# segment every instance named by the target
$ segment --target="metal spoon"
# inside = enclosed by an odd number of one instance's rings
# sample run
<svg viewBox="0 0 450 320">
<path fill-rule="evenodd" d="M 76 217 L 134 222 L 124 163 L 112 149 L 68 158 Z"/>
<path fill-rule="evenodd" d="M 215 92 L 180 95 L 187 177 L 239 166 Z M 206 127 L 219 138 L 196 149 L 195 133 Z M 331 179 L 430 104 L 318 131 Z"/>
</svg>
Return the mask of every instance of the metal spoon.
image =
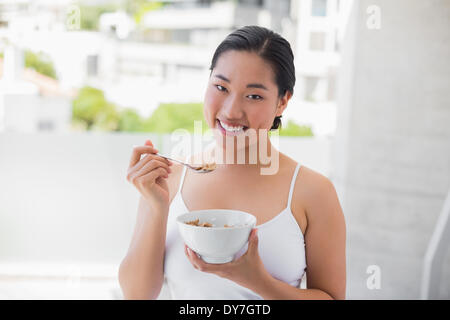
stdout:
<svg viewBox="0 0 450 320">
<path fill-rule="evenodd" d="M 203 166 L 193 166 L 184 162 L 166 156 L 159 153 L 157 153 L 155 154 L 169 160 L 174 161 L 181 164 L 186 166 L 191 169 L 199 173 L 207 173 L 211 172 L 216 169 L 214 168 L 206 168 Z"/>
</svg>

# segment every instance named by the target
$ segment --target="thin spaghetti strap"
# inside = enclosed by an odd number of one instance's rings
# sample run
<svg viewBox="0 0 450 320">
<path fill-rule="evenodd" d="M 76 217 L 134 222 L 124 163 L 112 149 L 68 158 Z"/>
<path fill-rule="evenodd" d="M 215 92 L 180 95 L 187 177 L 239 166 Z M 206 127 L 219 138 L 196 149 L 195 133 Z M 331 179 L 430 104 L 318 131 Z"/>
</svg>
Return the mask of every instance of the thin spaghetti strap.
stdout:
<svg viewBox="0 0 450 320">
<path fill-rule="evenodd" d="M 300 163 L 297 163 L 297 165 L 294 172 L 291 182 L 289 194 L 288 200 L 288 204 L 287 208 L 290 209 L 291 207 L 291 203 L 293 192 L 293 191 L 295 184 L 296 180 L 300 167 Z"/>
<path fill-rule="evenodd" d="M 183 169 L 179 185 L 178 192 L 179 193 L 181 193 L 182 187 L 183 186 L 186 173 L 187 169 L 187 166 L 183 165 Z M 189 157 L 188 155 L 185 160 L 186 163 Z"/>
</svg>

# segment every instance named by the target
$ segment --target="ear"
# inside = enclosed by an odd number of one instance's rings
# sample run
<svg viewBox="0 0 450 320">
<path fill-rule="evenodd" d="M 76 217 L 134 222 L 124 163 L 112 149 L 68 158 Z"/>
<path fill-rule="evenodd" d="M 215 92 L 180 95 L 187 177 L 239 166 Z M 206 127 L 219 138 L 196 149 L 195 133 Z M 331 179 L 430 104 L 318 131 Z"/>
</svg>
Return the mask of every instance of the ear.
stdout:
<svg viewBox="0 0 450 320">
<path fill-rule="evenodd" d="M 288 104 L 288 102 L 292 96 L 292 94 L 290 91 L 286 91 L 285 95 L 281 98 L 279 99 L 277 108 L 276 112 L 276 116 L 281 116 Z"/>
</svg>

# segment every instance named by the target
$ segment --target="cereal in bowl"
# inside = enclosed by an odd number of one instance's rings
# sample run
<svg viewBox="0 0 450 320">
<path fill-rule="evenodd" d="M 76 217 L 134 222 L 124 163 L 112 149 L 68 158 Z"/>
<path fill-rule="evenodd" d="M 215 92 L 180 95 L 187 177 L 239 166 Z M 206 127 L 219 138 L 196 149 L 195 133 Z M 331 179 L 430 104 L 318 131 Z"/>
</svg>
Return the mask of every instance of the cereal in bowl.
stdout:
<svg viewBox="0 0 450 320">
<path fill-rule="evenodd" d="M 187 224 L 196 226 L 205 227 L 212 227 L 213 225 L 209 223 L 206 222 L 202 223 L 199 222 L 199 219 L 196 219 L 196 220 L 185 222 Z"/>
<path fill-rule="evenodd" d="M 185 224 L 187 224 L 202 227 L 213 227 L 213 225 L 207 222 L 200 223 L 200 222 L 198 218 L 196 220 L 185 222 Z M 226 224 L 224 226 L 225 228 L 229 228 L 234 227 Z"/>
</svg>

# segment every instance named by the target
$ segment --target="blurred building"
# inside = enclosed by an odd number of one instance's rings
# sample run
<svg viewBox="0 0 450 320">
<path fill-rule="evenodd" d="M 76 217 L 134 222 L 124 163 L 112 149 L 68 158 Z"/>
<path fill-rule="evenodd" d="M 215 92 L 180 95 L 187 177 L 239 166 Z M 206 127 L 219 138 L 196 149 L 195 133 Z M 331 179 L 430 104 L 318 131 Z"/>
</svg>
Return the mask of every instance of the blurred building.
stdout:
<svg viewBox="0 0 450 320">
<path fill-rule="evenodd" d="M 295 57 L 297 82 L 294 91 L 294 95 L 284 115 L 284 120 L 293 119 L 299 123 L 311 125 L 316 135 L 333 135 L 336 124 L 335 83 L 337 67 L 339 63 L 339 49 L 347 13 L 352 1 L 324 0 L 249 0 L 229 1 L 195 0 L 162 1 L 165 6 L 145 13 L 138 23 L 123 10 L 104 13 L 100 16 L 98 32 L 67 28 L 69 1 L 57 2 L 45 0 L 31 2 L 23 0 L 16 2 L 7 0 L 0 2 L 3 10 L 0 16 L 0 33 L 7 33 L 9 38 L 13 38 L 21 47 L 48 53 L 56 67 L 60 84 L 66 88 L 90 85 L 103 90 L 107 99 L 121 106 L 134 108 L 143 116 L 149 116 L 160 103 L 182 103 L 203 101 L 211 59 L 215 48 L 230 32 L 244 25 L 258 25 L 270 28 L 284 36 L 291 44 Z"/>
<path fill-rule="evenodd" d="M 31 30 L 38 31 L 60 31 L 65 29 L 64 25 L 68 8 L 73 1 L 74 0 L 60 0 L 56 1 L 48 0 L 0 0 L 0 30 L 13 29 Z"/>
<path fill-rule="evenodd" d="M 352 0 L 343 1 L 335 0 L 297 0 L 292 2 L 291 9 L 294 14 L 292 18 L 296 26 L 294 43 L 295 47 L 296 85 L 294 89 L 294 95 L 289 106 L 286 110 L 287 115 L 299 122 L 309 123 L 316 135 L 335 135 L 337 107 L 336 102 L 336 80 L 337 70 L 340 63 L 340 49 L 342 40 L 345 33 L 346 22 L 352 5 Z"/>
<path fill-rule="evenodd" d="M 24 51 L 30 48 L 27 44 L 28 35 L 40 34 L 45 37 L 50 38 L 50 33 L 64 30 L 64 19 L 69 1 L 65 0 L 55 3 L 50 1 L 8 0 L 1 0 L 0 5 L 0 48 L 3 58 L 0 58 L 0 131 L 33 133 L 42 131 L 61 132 L 69 131 L 71 116 L 71 102 L 75 94 L 74 90 L 64 86 L 59 81 L 41 74 L 31 69 L 25 68 L 24 64 L 25 60 Z"/>
<path fill-rule="evenodd" d="M 4 53 L 4 59 L 0 58 L 0 131 L 33 133 L 42 131 L 63 132 L 69 131 L 71 118 L 71 101 L 75 94 L 74 90 L 68 90 L 60 86 L 58 81 L 38 73 L 31 69 L 25 69 L 23 65 L 24 63 L 23 50 L 19 47 L 10 45 L 5 48 Z"/>
<path fill-rule="evenodd" d="M 117 55 L 114 63 L 116 76 L 131 74 L 137 74 L 161 77 L 164 82 L 172 82 L 184 75 L 204 77 L 209 67 L 214 49 L 225 37 L 235 29 L 244 25 L 264 25 L 268 27 L 277 26 L 273 29 L 281 33 L 293 30 L 293 23 L 290 24 L 291 30 L 285 20 L 290 20 L 290 0 L 276 1 L 203 1 L 163 1 L 169 4 L 161 9 L 149 12 L 143 18 L 140 26 L 132 31 L 126 41 L 117 44 Z M 121 26 L 117 25 L 109 29 L 114 35 Z M 112 14 L 105 14 L 102 20 L 109 18 Z M 271 8 L 283 8 L 276 10 L 271 10 Z"/>
<path fill-rule="evenodd" d="M 130 31 L 127 37 L 119 40 L 116 32 L 121 28 L 119 19 L 126 25 L 130 24 L 115 14 L 104 13 L 100 20 L 102 34 L 107 40 L 106 48 L 91 56 L 97 66 L 97 79 L 91 77 L 90 82 L 103 89 L 108 97 L 120 105 L 130 105 L 140 110 L 143 115 L 147 116 L 162 102 L 170 102 L 181 103 L 202 101 L 209 71 L 210 62 L 216 47 L 233 30 L 244 25 L 263 25 L 290 36 L 294 40 L 295 26 L 290 17 L 291 1 L 229 1 L 163 1 L 166 5 L 158 10 L 151 11 L 144 15 L 139 25 L 131 28 L 124 27 Z"/>
</svg>

